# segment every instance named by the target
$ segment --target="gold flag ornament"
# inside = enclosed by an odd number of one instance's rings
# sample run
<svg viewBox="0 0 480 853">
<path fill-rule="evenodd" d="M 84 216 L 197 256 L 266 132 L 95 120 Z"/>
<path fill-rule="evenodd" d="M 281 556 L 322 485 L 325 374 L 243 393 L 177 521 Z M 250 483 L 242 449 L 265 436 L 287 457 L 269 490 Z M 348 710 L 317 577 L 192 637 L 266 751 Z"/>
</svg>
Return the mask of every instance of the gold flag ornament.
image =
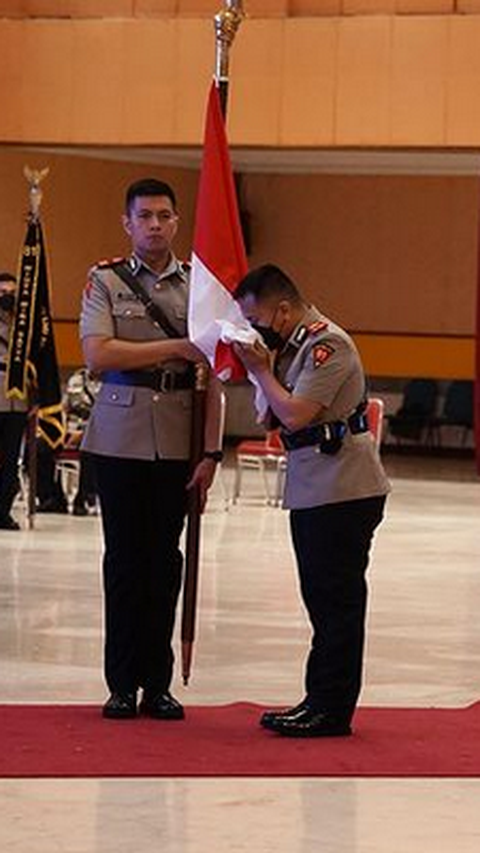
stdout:
<svg viewBox="0 0 480 853">
<path fill-rule="evenodd" d="M 65 436 L 65 426 L 61 395 L 61 389 L 51 314 L 47 262 L 39 210 L 41 199 L 40 182 L 49 170 L 34 171 L 27 168 L 24 172 L 30 184 L 30 209 L 25 239 L 20 255 L 15 315 L 10 339 L 6 375 L 6 397 L 27 400 L 37 408 L 38 432 L 53 450 L 62 444 Z"/>
</svg>

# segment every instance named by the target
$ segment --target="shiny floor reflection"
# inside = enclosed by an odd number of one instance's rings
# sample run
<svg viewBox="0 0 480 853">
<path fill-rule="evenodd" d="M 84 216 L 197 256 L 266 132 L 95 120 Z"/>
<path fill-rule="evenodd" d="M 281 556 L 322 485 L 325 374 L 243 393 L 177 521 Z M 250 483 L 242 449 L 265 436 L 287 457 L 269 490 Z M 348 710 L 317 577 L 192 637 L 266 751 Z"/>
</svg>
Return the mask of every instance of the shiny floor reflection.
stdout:
<svg viewBox="0 0 480 853">
<path fill-rule="evenodd" d="M 86 853 L 130 850 L 135 847 L 187 853 L 213 850 L 365 853 L 474 852 L 480 843 L 479 780 L 393 780 L 352 779 L 84 780 L 6 780 L 0 781 L 2 849 L 8 851 Z M 480 698 L 479 670 L 480 646 L 480 536 L 479 531 L 480 485 L 469 468 L 390 459 L 393 487 L 386 521 L 378 533 L 370 574 L 371 591 L 364 704 L 461 706 Z M 301 694 L 303 660 L 309 629 L 299 603 L 286 513 L 265 505 L 255 476 L 246 479 L 240 504 L 226 508 L 224 492 L 231 488 L 231 469 L 216 484 L 204 523 L 198 632 L 191 683 L 186 690 L 177 679 L 173 691 L 187 705 L 229 702 L 241 699 L 267 704 L 295 701 Z M 98 518 L 39 516 L 35 530 L 0 534 L 1 571 L 0 576 L 0 694 L 2 702 L 101 702 L 102 611 L 99 566 L 101 547 Z"/>
</svg>

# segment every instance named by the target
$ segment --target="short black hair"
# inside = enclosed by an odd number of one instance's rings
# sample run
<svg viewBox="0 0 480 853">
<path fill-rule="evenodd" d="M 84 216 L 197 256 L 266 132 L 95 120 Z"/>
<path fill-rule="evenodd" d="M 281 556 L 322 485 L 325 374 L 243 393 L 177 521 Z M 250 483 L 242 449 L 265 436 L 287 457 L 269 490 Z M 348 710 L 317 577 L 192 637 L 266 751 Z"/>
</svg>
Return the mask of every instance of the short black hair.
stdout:
<svg viewBox="0 0 480 853">
<path fill-rule="evenodd" d="M 7 271 L 3 271 L 5 272 L 0 272 L 0 283 L 3 282 L 11 282 L 16 284 L 17 282 L 16 277 L 11 273 Z"/>
<path fill-rule="evenodd" d="M 250 271 L 239 283 L 233 294 L 233 299 L 238 300 L 244 298 L 249 295 L 252 295 L 256 301 L 266 300 L 272 297 L 278 297 L 287 299 L 294 304 L 299 304 L 302 300 L 299 291 L 293 282 L 285 272 L 277 266 L 271 263 L 267 263 Z"/>
<path fill-rule="evenodd" d="M 174 192 L 170 185 L 165 182 L 152 178 L 145 178 L 134 182 L 127 189 L 125 200 L 125 210 L 128 215 L 136 197 L 161 196 L 165 196 L 169 198 L 173 207 L 176 211 L 176 197 Z"/>
</svg>

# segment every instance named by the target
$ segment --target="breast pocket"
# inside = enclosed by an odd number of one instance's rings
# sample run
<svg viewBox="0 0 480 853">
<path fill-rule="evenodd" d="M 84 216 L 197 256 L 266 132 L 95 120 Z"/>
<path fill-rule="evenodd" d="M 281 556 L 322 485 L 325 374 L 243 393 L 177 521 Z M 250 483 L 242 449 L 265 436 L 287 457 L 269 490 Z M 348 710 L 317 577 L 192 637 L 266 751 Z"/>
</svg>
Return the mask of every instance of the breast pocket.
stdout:
<svg viewBox="0 0 480 853">
<path fill-rule="evenodd" d="M 148 316 L 145 306 L 140 301 L 128 300 L 120 301 L 114 305 L 112 310 L 115 326 L 115 334 L 119 339 L 138 340 L 150 339 L 156 337 L 154 325 Z"/>
</svg>

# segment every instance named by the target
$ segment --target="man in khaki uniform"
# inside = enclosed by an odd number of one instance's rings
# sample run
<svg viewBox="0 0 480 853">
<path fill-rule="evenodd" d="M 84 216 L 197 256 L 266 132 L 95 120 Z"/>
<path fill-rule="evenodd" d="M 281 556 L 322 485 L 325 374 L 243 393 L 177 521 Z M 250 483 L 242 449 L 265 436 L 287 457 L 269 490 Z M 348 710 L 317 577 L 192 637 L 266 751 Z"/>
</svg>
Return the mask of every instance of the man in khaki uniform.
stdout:
<svg viewBox="0 0 480 853">
<path fill-rule="evenodd" d="M 15 308 L 15 299 L 17 287 L 15 277 L 7 272 L 1 272 L 0 277 L 0 530 L 19 530 L 20 526 L 10 513 L 17 489 L 18 471 L 18 461 L 20 453 L 22 437 L 25 429 L 27 417 L 27 402 L 16 399 L 7 399 L 5 385 L 8 350 Z"/>
<path fill-rule="evenodd" d="M 299 572 L 302 596 L 312 624 L 313 636 L 305 673 L 306 696 L 298 706 L 281 711 L 266 711 L 261 718 L 262 726 L 286 736 L 305 737 L 348 735 L 361 686 L 367 591 L 365 577 L 373 534 L 382 517 L 389 486 L 366 421 L 365 379 L 358 352 L 347 333 L 304 301 L 292 281 L 276 266 L 268 264 L 247 274 L 234 293 L 245 317 L 259 330 L 269 350 L 260 344 L 235 347 L 246 366 L 255 376 L 269 404 L 269 427 L 278 425 L 288 453 L 284 506 L 290 510 L 291 531 Z M 271 350 L 276 353 L 273 367 Z"/>
<path fill-rule="evenodd" d="M 188 269 L 176 259 L 171 247 L 179 226 L 175 196 L 169 184 L 147 178 L 128 187 L 123 224 L 131 240 L 133 253 L 128 260 L 99 264 L 90 271 L 82 305 L 81 334 L 87 366 L 103 378 L 89 421 L 81 448 L 93 455 L 105 539 L 104 574 L 106 616 L 105 677 L 111 694 L 102 711 L 107 718 L 128 718 L 137 715 L 137 689 L 144 688 L 140 711 L 158 719 L 182 719 L 184 710 L 169 692 L 173 668 L 172 636 L 183 563 L 179 542 L 185 519 L 188 487 L 199 487 L 203 506 L 221 454 L 218 447 L 220 394 L 215 378 L 209 377 L 204 457 L 192 473 L 189 468 L 193 373 L 193 363 L 204 358 L 187 338 Z"/>
</svg>

